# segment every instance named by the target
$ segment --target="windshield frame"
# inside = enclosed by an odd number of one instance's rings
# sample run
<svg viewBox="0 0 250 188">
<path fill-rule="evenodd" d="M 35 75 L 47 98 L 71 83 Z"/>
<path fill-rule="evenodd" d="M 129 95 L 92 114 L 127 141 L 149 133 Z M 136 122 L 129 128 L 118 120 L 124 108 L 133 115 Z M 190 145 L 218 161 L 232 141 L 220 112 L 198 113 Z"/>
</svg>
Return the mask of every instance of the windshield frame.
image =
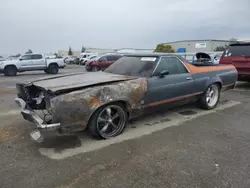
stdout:
<svg viewBox="0 0 250 188">
<path fill-rule="evenodd" d="M 155 71 L 162 57 L 157 55 L 151 54 L 153 55 L 149 54 L 151 55 L 124 55 L 114 63 L 106 69 L 105 68 L 104 72 L 114 74 L 129 76 L 136 76 L 138 77 L 149 78 L 153 76 L 153 74 Z M 119 63 L 119 60 L 123 60 L 121 59 L 126 57 L 130 57 L 145 58 L 156 58 L 154 62 L 154 65 L 151 72 L 149 76 L 143 76 L 133 75 L 121 74 L 113 72 L 108 72 L 111 67 L 112 69 L 112 66 L 115 66 L 118 61 Z M 149 60 L 148 62 L 150 62 Z"/>
</svg>

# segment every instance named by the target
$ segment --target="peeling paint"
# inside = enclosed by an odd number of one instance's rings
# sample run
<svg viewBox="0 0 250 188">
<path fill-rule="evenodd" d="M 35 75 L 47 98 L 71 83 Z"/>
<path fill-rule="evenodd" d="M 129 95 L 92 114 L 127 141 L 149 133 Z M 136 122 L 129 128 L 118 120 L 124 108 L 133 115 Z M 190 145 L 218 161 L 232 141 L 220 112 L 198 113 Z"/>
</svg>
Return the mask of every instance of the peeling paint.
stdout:
<svg viewBox="0 0 250 188">
<path fill-rule="evenodd" d="M 101 105 L 101 101 L 95 96 L 91 96 L 91 98 L 89 102 L 89 106 L 88 104 L 89 108 L 93 109 Z"/>
<path fill-rule="evenodd" d="M 62 126 L 62 130 L 66 132 L 69 131 L 77 131 L 86 129 L 89 120 L 94 112 L 100 107 L 107 104 L 112 102 L 121 101 L 127 104 L 127 109 L 131 115 L 131 117 L 138 115 L 142 112 L 142 104 L 141 102 L 147 90 L 147 82 L 145 78 L 139 78 L 137 79 L 124 81 L 120 82 L 112 83 L 108 85 L 100 86 L 96 86 L 72 92 L 58 96 L 52 99 L 53 107 L 53 122 L 61 121 L 60 122 Z"/>
</svg>

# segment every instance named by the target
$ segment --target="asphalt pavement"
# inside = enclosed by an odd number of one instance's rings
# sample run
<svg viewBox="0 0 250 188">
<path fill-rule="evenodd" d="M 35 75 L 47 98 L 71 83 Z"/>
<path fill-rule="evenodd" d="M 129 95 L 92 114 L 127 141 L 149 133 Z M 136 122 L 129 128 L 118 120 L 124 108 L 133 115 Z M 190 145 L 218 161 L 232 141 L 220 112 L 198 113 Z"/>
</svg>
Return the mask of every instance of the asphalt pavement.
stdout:
<svg viewBox="0 0 250 188">
<path fill-rule="evenodd" d="M 237 89 L 222 93 L 220 104 L 216 110 L 208 111 L 198 109 L 195 105 L 189 105 L 167 112 L 153 114 L 130 123 L 123 134 L 114 139 L 97 141 L 90 139 L 83 133 L 66 137 L 52 138 L 41 144 L 37 144 L 30 139 L 29 132 L 32 126 L 21 118 L 16 112 L 17 108 L 10 104 L 15 94 L 2 91 L 14 91 L 15 81 L 43 76 L 48 76 L 40 72 L 32 76 L 31 73 L 11 78 L 0 76 L 0 83 L 1 87 L 0 98 L 1 109 L 0 122 L 0 187 L 6 188 L 53 187 L 67 188 L 76 187 L 98 188 L 105 187 L 136 188 L 140 187 L 147 188 L 159 187 L 208 188 L 233 187 L 246 188 L 250 187 L 250 122 L 250 84 L 238 84 Z M 63 72 L 79 71 L 79 67 L 67 67 Z"/>
</svg>

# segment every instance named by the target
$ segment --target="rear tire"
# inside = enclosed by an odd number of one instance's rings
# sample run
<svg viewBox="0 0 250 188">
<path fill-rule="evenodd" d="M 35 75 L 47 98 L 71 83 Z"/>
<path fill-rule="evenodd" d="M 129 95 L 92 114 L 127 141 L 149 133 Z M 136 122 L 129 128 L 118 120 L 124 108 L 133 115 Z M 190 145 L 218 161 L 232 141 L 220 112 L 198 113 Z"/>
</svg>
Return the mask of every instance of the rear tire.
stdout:
<svg viewBox="0 0 250 188">
<path fill-rule="evenodd" d="M 210 110 L 215 108 L 217 105 L 219 101 L 220 97 L 220 86 L 217 84 L 211 84 L 206 90 L 199 101 L 198 102 L 199 106 L 204 109 Z"/>
<path fill-rule="evenodd" d="M 48 69 L 44 71 L 48 71 L 45 73 L 52 74 L 57 74 L 59 70 L 59 69 L 58 65 L 54 64 L 50 65 L 49 65 Z"/>
<path fill-rule="evenodd" d="M 128 114 L 126 110 L 126 109 L 122 103 L 112 103 L 99 108 L 94 113 L 89 121 L 88 126 L 88 132 L 91 137 L 98 139 L 106 139 L 110 138 L 115 137 L 122 133 L 127 123 L 128 118 Z"/>
<path fill-rule="evenodd" d="M 7 76 L 16 76 L 17 74 L 17 68 L 14 66 L 9 66 L 5 68 L 4 71 L 4 75 Z"/>
<path fill-rule="evenodd" d="M 101 69 L 97 66 L 93 66 L 91 70 L 94 72 L 96 72 L 100 70 Z"/>
</svg>

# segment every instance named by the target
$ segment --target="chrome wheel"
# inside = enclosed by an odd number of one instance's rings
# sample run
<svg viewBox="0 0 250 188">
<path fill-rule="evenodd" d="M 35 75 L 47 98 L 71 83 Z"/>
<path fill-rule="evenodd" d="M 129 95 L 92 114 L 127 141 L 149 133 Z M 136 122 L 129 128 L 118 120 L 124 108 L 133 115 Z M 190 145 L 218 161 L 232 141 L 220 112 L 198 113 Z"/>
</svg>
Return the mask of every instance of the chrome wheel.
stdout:
<svg viewBox="0 0 250 188">
<path fill-rule="evenodd" d="M 97 118 L 97 129 L 101 137 L 106 138 L 114 137 L 115 136 L 119 134 L 123 129 L 126 124 L 126 120 L 127 118 L 126 113 L 120 106 L 114 105 L 110 105 L 103 109 L 99 114 Z"/>
<path fill-rule="evenodd" d="M 219 98 L 219 90 L 218 86 L 213 84 L 214 85 L 212 85 L 207 89 L 206 94 L 206 102 L 209 107 L 212 107 L 217 104 L 217 102 Z"/>
</svg>

